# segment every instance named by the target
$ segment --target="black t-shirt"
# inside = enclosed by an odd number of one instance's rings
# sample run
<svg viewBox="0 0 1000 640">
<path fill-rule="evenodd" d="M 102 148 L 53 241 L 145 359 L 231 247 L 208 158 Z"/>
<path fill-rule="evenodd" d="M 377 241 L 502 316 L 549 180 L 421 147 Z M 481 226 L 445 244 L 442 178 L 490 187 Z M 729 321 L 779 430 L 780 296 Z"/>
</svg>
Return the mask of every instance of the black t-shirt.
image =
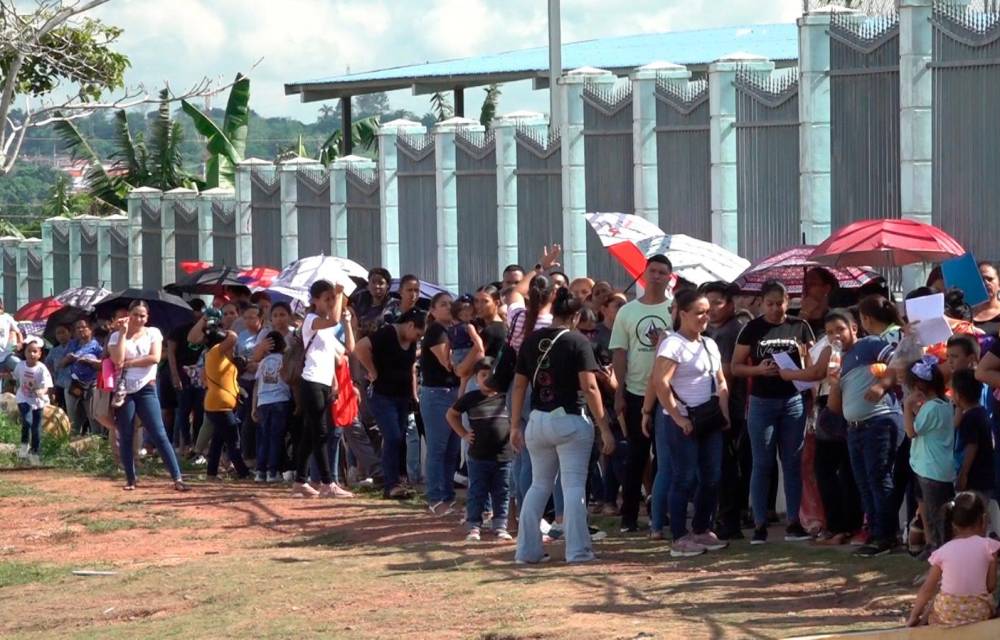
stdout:
<svg viewBox="0 0 1000 640">
<path fill-rule="evenodd" d="M 191 344 L 187 339 L 189 333 L 195 323 L 190 323 L 181 326 L 171 331 L 168 337 L 168 341 L 174 341 L 177 345 L 175 354 L 178 367 L 189 366 L 196 365 L 205 346 L 201 344 Z"/>
<path fill-rule="evenodd" d="M 507 338 L 507 330 L 505 324 L 501 321 L 495 321 L 485 326 L 480 333 L 484 348 L 485 356 L 496 358 L 499 354 L 501 349 Z"/>
<path fill-rule="evenodd" d="M 400 346 L 395 325 L 385 325 L 369 337 L 372 344 L 372 356 L 378 375 L 373 385 L 374 392 L 384 396 L 409 398 L 413 395 L 412 376 L 412 370 L 416 357 L 416 344 L 411 344 L 409 348 L 405 350 Z"/>
<path fill-rule="evenodd" d="M 586 371 L 597 371 L 598 367 L 591 344 L 581 333 L 560 328 L 548 327 L 535 331 L 526 338 L 519 351 L 516 364 L 516 373 L 526 376 L 532 386 L 531 409 L 549 412 L 561 407 L 568 413 L 582 415 L 585 401 L 580 392 L 578 373 Z M 537 366 L 538 376 L 532 381 Z"/>
<path fill-rule="evenodd" d="M 433 322 L 428 326 L 422 341 L 420 359 L 421 383 L 423 387 L 443 387 L 450 388 L 459 386 L 460 382 L 454 373 L 442 365 L 438 358 L 432 351 L 432 347 L 448 342 L 447 328 L 438 322 Z"/>
<path fill-rule="evenodd" d="M 385 323 L 385 316 L 391 313 L 394 308 L 398 306 L 398 300 L 388 296 L 380 304 L 376 304 L 370 292 L 366 289 L 358 289 L 350 296 L 350 304 L 357 321 L 359 339 L 371 335 Z"/>
<path fill-rule="evenodd" d="M 478 389 L 464 394 L 452 407 L 457 412 L 467 414 L 474 439 L 468 453 L 474 460 L 503 462 L 511 460 L 514 455 L 509 441 L 510 431 L 510 418 L 506 405 L 506 395 L 499 393 L 488 396 Z"/>
<path fill-rule="evenodd" d="M 960 421 L 956 441 L 956 450 L 961 453 L 968 444 L 977 444 L 976 454 L 968 475 L 967 489 L 986 492 L 992 491 L 995 483 L 994 476 L 993 447 L 990 423 L 986 409 L 981 406 L 976 406 L 965 413 Z"/>
<path fill-rule="evenodd" d="M 1000 333 L 1000 314 L 990 319 L 982 321 L 974 321 L 973 324 L 987 335 L 996 336 Z"/>
<path fill-rule="evenodd" d="M 746 323 L 744 319 L 735 315 L 722 325 L 717 327 L 710 327 L 705 331 L 705 335 L 713 339 L 718 346 L 723 363 L 731 363 L 739 335 Z M 746 399 L 746 378 L 734 377 L 732 380 L 727 380 L 729 391 L 731 407 L 743 407 Z"/>
<path fill-rule="evenodd" d="M 815 336 L 807 323 L 799 319 L 787 316 L 782 324 L 774 325 L 761 316 L 752 320 L 745 325 L 737 340 L 737 344 L 749 346 L 751 362 L 755 366 L 777 353 L 786 352 L 798 366 L 802 366 L 798 345 L 812 343 Z M 755 376 L 751 378 L 750 395 L 763 398 L 790 398 L 798 393 L 792 382 L 784 381 L 779 377 Z"/>
</svg>

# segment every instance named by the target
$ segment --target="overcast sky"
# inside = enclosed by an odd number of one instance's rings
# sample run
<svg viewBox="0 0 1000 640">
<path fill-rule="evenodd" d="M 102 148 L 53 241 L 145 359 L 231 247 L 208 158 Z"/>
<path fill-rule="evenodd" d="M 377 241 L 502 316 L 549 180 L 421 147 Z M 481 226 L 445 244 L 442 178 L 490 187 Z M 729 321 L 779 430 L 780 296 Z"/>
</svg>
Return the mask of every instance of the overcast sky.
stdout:
<svg viewBox="0 0 1000 640">
<path fill-rule="evenodd" d="M 129 83 L 145 82 L 153 90 L 168 80 L 176 93 L 205 76 L 227 80 L 264 58 L 252 75 L 252 108 L 265 116 L 288 116 L 312 122 L 321 103 L 300 104 L 297 96 L 284 96 L 283 83 L 388 67 L 545 45 L 547 41 L 546 0 L 113 0 L 96 12 L 103 21 L 125 28 L 118 49 L 129 56 L 133 65 L 126 75 Z M 800 12 L 801 0 L 562 0 L 562 42 L 631 34 L 759 23 L 794 21 Z M 547 104 L 547 93 L 530 91 L 530 81 L 504 87 L 500 113 L 526 108 L 541 109 Z M 412 96 L 408 90 L 390 93 L 391 106 L 422 113 L 428 110 L 427 96 Z M 477 110 L 481 100 L 479 90 L 466 91 L 468 112 Z"/>
</svg>

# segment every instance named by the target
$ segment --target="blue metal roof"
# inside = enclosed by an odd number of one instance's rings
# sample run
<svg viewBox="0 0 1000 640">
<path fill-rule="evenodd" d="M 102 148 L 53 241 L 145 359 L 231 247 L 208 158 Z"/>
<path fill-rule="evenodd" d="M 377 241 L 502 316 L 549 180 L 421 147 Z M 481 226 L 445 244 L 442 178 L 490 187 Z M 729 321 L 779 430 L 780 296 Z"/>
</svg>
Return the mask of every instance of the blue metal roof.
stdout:
<svg viewBox="0 0 1000 640">
<path fill-rule="evenodd" d="M 565 71 L 589 65 L 618 72 L 657 61 L 688 65 L 703 65 L 737 51 L 761 55 L 775 61 L 795 60 L 798 56 L 798 33 L 795 23 L 739 26 L 688 31 L 643 34 L 598 39 L 562 44 L 562 60 Z M 455 86 L 475 86 L 492 82 L 529 78 L 545 78 L 548 74 L 548 50 L 545 46 L 480 56 L 411 65 L 291 83 L 285 85 L 286 94 L 302 94 L 303 101 L 316 100 L 424 85 L 436 90 L 436 85 Z"/>
</svg>

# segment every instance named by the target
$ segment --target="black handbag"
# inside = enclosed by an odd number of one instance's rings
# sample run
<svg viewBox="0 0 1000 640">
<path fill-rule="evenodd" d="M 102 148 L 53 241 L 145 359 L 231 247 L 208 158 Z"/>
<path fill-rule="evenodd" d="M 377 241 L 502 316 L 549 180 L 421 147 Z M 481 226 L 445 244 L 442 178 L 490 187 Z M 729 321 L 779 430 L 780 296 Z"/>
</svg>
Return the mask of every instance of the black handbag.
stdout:
<svg viewBox="0 0 1000 640">
<path fill-rule="evenodd" d="M 516 371 L 517 352 L 514 348 L 511 343 L 517 324 L 517 320 L 523 318 L 527 312 L 524 312 L 514 319 L 507 335 L 506 339 L 501 347 L 495 360 L 491 376 L 492 380 L 489 384 L 493 388 L 504 392 L 509 389 L 513 381 Z"/>
<path fill-rule="evenodd" d="M 688 417 L 693 427 L 692 436 L 700 439 L 718 431 L 724 430 L 729 424 L 722 412 L 716 384 L 716 372 L 711 355 L 708 351 L 703 337 L 702 340 L 702 347 L 708 355 L 710 361 L 711 397 L 705 402 L 693 407 L 684 403 L 672 388 L 671 389 L 677 402 L 687 410 Z"/>
</svg>

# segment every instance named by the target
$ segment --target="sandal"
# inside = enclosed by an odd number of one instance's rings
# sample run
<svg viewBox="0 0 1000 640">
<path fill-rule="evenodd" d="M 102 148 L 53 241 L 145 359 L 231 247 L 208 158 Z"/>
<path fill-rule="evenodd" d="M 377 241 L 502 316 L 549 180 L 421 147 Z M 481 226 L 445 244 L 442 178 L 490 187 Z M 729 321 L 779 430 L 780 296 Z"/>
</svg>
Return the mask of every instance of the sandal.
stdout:
<svg viewBox="0 0 1000 640">
<path fill-rule="evenodd" d="M 182 492 L 188 492 L 191 488 L 182 480 L 174 480 L 174 487 L 175 491 Z"/>
<path fill-rule="evenodd" d="M 135 484 L 127 484 L 122 487 L 124 491 L 133 491 L 137 488 Z"/>
</svg>

